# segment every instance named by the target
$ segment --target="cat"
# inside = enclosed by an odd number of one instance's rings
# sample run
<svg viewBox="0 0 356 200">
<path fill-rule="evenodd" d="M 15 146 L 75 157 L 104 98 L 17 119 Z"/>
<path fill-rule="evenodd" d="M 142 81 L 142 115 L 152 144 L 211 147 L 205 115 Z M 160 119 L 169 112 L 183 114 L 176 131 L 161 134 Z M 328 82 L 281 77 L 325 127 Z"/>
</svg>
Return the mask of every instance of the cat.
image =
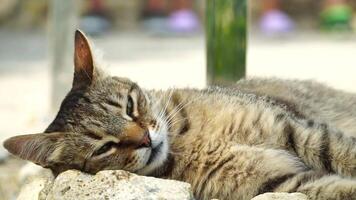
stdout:
<svg viewBox="0 0 356 200">
<path fill-rule="evenodd" d="M 129 79 L 110 76 L 104 73 L 94 60 L 89 41 L 81 31 L 75 31 L 74 76 L 72 88 L 61 104 L 60 110 L 54 120 L 43 133 L 16 136 L 4 141 L 4 147 L 12 154 L 52 170 L 55 175 L 69 169 L 74 169 L 93 174 L 101 170 L 120 169 L 143 175 L 185 181 L 192 185 L 194 195 L 198 199 L 245 200 L 267 192 L 300 192 L 315 200 L 325 200 L 356 199 L 356 138 L 356 95 L 335 90 L 323 85 L 310 81 L 293 81 L 255 78 L 242 80 L 229 87 L 212 86 L 205 89 L 169 89 L 165 91 L 143 89 Z"/>
</svg>

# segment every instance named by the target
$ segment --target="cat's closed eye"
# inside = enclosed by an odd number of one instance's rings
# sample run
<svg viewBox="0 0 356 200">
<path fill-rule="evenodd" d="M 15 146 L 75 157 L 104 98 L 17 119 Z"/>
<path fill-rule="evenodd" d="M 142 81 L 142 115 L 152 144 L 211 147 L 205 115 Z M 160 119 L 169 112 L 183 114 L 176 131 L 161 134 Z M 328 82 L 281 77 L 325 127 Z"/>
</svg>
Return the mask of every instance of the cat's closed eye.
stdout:
<svg viewBox="0 0 356 200">
<path fill-rule="evenodd" d="M 131 117 L 133 118 L 134 117 L 133 114 L 133 107 L 134 105 L 132 97 L 129 95 L 128 97 L 126 110 L 126 114 Z"/>
<path fill-rule="evenodd" d="M 105 153 L 112 149 L 113 146 L 117 145 L 116 143 L 112 142 L 108 142 L 106 143 L 93 153 L 93 156 L 97 156 Z"/>
</svg>

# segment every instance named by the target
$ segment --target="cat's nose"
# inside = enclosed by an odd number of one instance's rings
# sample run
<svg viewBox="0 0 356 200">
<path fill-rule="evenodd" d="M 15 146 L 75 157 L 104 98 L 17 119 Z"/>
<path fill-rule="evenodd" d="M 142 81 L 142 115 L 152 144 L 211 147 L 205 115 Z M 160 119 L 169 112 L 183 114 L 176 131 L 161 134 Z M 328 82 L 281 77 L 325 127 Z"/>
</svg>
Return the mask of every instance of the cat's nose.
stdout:
<svg viewBox="0 0 356 200">
<path fill-rule="evenodd" d="M 149 135 L 149 133 L 147 130 L 144 134 L 143 139 L 142 137 L 141 144 L 140 143 L 139 148 L 142 147 L 151 147 L 151 139 Z"/>
</svg>

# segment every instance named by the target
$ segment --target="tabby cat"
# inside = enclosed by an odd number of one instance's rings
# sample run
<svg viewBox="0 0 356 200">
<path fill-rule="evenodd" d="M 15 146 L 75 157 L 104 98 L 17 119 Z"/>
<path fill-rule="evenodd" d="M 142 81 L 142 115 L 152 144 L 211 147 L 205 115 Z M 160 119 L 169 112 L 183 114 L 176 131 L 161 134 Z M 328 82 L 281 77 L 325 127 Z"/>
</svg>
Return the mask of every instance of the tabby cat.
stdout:
<svg viewBox="0 0 356 200">
<path fill-rule="evenodd" d="M 75 35 L 75 69 L 72 89 L 65 98 L 56 117 L 44 133 L 16 136 L 5 141 L 4 146 L 13 154 L 47 168 L 57 174 L 69 169 L 75 169 L 90 173 L 108 169 L 121 169 L 140 174 L 189 182 L 197 199 L 246 200 L 265 192 L 300 192 L 306 194 L 310 199 L 326 200 L 356 199 L 356 140 L 352 135 L 356 135 L 356 95 L 334 90 L 314 82 L 287 81 L 275 79 L 257 79 L 243 80 L 230 87 L 210 87 L 204 90 L 190 89 L 170 89 L 166 91 L 145 90 L 126 78 L 112 77 L 100 70 L 94 61 L 88 39 L 78 30 Z"/>
</svg>

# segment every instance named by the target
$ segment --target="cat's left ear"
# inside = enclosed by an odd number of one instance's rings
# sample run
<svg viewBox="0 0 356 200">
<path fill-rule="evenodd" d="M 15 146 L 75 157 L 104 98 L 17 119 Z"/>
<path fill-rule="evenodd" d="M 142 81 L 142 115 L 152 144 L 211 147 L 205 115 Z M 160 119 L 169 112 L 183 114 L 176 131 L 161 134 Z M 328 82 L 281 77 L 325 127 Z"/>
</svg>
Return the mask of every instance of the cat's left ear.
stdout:
<svg viewBox="0 0 356 200">
<path fill-rule="evenodd" d="M 74 73 L 73 88 L 80 88 L 90 86 L 92 83 L 94 75 L 94 64 L 93 57 L 89 42 L 86 36 L 80 30 L 76 30 L 75 34 L 74 65 Z"/>
<path fill-rule="evenodd" d="M 8 139 L 2 145 L 12 154 L 23 159 L 30 161 L 43 167 L 47 167 L 51 156 L 54 151 L 55 151 L 57 142 L 64 137 L 64 133 L 50 133 L 52 134 L 45 133 L 33 134 L 15 136 Z"/>
</svg>

